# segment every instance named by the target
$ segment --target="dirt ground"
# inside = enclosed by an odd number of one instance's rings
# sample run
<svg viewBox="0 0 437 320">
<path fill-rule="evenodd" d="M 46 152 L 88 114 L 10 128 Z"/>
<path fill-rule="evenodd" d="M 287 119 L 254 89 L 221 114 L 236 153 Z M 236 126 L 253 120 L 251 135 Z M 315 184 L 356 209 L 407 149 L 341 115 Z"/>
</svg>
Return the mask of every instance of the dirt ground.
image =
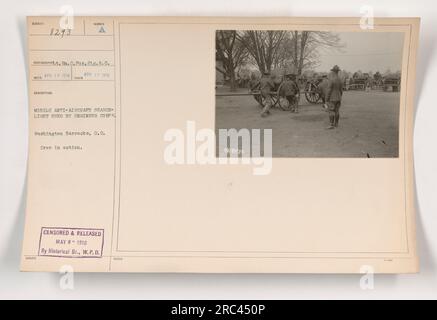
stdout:
<svg viewBox="0 0 437 320">
<path fill-rule="evenodd" d="M 325 129 L 329 124 L 328 113 L 324 111 L 321 104 L 309 104 L 303 95 L 301 95 L 299 114 L 293 113 L 276 108 L 271 109 L 271 116 L 264 118 L 260 117 L 261 109 L 252 96 L 216 96 L 216 129 L 245 128 L 250 129 L 272 129 L 273 139 L 273 157 L 398 157 L 399 107 L 400 99 L 399 93 L 376 91 L 367 92 L 361 91 L 349 91 L 344 92 L 340 115 L 339 127 L 332 130 Z M 226 88 L 218 88 L 217 92 L 224 93 L 228 92 Z M 248 91 L 241 89 L 241 94 Z"/>
</svg>

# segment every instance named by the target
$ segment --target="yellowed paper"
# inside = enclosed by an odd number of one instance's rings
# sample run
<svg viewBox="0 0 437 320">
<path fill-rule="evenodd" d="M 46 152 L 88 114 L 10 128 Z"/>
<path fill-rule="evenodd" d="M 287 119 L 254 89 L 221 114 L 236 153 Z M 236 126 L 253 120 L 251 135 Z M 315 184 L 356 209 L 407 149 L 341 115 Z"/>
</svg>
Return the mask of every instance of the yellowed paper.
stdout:
<svg viewBox="0 0 437 320">
<path fill-rule="evenodd" d="M 21 270 L 26 271 L 58 271 L 66 265 L 79 272 L 358 273 L 362 272 L 407 273 L 419 271 L 416 250 L 412 147 L 415 73 L 419 20 L 415 18 L 377 18 L 372 28 L 363 29 L 359 18 L 73 17 L 69 21 L 58 17 L 28 17 L 29 113 L 30 117 L 27 208 Z M 226 77 L 222 79 L 217 68 L 217 39 L 220 31 L 238 30 L 241 39 L 251 31 L 287 31 L 286 36 L 301 35 L 304 31 L 337 34 L 352 43 L 354 36 L 367 35 L 370 47 L 372 35 L 387 36 L 399 50 L 372 50 L 374 64 L 386 60 L 399 65 L 399 88 L 388 89 L 372 74 L 371 85 L 356 78 L 343 93 L 339 126 L 325 132 L 323 127 L 329 121 L 320 101 L 314 105 L 306 100 L 304 77 L 298 114 L 274 105 L 265 118 L 251 94 L 246 89 L 228 90 Z M 216 141 L 208 141 L 209 134 L 220 129 L 240 129 L 247 125 L 264 130 L 264 148 L 269 138 L 265 129 L 272 129 L 273 158 L 237 158 L 237 163 L 221 163 L 216 153 L 221 151 Z M 341 68 L 361 54 L 346 45 L 333 51 L 319 51 L 321 65 L 335 61 Z M 248 52 L 246 67 L 253 73 L 259 67 Z M 178 135 L 182 137 L 184 154 L 177 155 L 176 142 Z M 214 157 L 202 157 L 212 146 Z M 365 122 L 372 113 L 376 120 Z M 372 105 L 373 101 L 382 101 L 380 106 Z M 388 109 L 386 102 L 395 103 Z"/>
</svg>

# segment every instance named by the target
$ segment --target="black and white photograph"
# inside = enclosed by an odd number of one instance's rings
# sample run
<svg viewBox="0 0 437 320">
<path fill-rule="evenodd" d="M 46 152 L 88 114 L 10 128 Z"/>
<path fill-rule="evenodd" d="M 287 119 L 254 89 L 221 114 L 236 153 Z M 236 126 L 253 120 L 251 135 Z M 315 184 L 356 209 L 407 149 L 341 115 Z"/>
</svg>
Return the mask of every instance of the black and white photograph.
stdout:
<svg viewBox="0 0 437 320">
<path fill-rule="evenodd" d="M 365 158 L 397 158 L 399 150 L 399 121 L 404 32 L 347 32 L 272 30 L 217 30 L 215 42 L 216 75 L 215 122 L 216 134 L 221 129 L 272 129 L 272 157 Z M 217 142 L 217 154 L 221 151 Z"/>
</svg>

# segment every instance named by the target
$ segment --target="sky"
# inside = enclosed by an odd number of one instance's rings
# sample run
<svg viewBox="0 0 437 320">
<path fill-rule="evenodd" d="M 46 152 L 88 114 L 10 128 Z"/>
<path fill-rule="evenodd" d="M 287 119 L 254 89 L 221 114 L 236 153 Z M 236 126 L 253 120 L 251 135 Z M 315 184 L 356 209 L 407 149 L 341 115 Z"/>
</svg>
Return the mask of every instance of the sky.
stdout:
<svg viewBox="0 0 437 320">
<path fill-rule="evenodd" d="M 320 53 L 320 62 L 319 66 L 315 67 L 315 71 L 324 72 L 329 71 L 334 65 L 338 65 L 343 70 L 354 72 L 360 70 L 363 72 L 374 72 L 379 71 L 383 74 L 388 68 L 393 72 L 401 69 L 404 33 L 398 32 L 392 32 L 388 33 L 382 32 L 349 32 L 347 33 L 339 33 L 341 41 L 344 45 L 341 51 L 335 50 L 325 50 Z"/>
</svg>

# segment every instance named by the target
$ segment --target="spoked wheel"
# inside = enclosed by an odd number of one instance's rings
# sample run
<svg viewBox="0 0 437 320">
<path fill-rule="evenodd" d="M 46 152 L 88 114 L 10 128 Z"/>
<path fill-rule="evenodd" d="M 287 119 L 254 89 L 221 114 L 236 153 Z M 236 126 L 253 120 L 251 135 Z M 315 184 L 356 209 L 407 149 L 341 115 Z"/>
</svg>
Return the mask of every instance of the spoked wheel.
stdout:
<svg viewBox="0 0 437 320">
<path fill-rule="evenodd" d="M 308 83 L 306 87 L 305 94 L 306 100 L 310 103 L 315 104 L 319 101 L 321 97 L 317 87 L 314 83 Z"/>
<path fill-rule="evenodd" d="M 277 92 L 279 92 L 277 94 L 278 104 L 281 109 L 285 111 L 289 111 L 293 109 L 298 106 L 300 99 L 300 92 L 297 93 L 295 98 L 292 104 L 291 105 L 287 98 L 283 95 L 281 95 L 281 91 L 282 83 Z"/>
</svg>

